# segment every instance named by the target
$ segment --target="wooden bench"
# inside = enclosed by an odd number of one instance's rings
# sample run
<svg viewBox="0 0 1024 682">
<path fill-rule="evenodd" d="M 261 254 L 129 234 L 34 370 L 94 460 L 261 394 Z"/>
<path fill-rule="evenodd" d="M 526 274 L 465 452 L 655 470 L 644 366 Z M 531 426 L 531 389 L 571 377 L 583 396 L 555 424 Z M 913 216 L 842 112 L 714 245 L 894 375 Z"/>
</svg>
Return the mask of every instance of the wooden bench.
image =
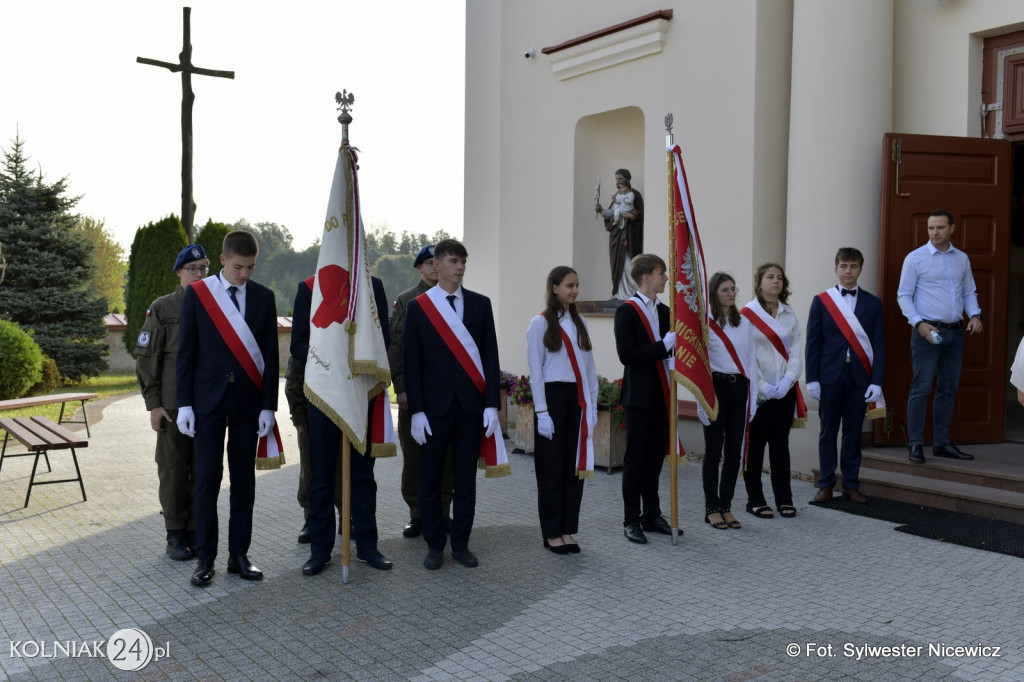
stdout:
<svg viewBox="0 0 1024 682">
<path fill-rule="evenodd" d="M 83 501 L 87 501 L 82 475 L 74 448 L 89 446 L 87 440 L 44 417 L 0 418 L 0 427 L 6 431 L 0 457 L 0 469 L 5 457 L 36 456 L 24 505 L 28 506 L 33 486 L 69 482 L 79 482 L 83 497 Z M 70 449 L 78 478 L 39 481 L 35 480 L 40 456 L 46 456 L 49 467 L 48 451 Z M 6 451 L 8 440 L 12 436 L 27 448 L 30 452 L 7 455 Z"/>
<path fill-rule="evenodd" d="M 57 424 L 71 423 L 85 425 L 88 437 L 91 437 L 87 415 L 85 408 L 85 402 L 100 397 L 95 393 L 64 393 L 51 395 L 5 400 L 0 401 L 0 412 L 60 403 L 61 408 Z M 83 413 L 83 420 L 76 420 L 64 419 L 65 409 L 68 402 L 80 402 Z"/>
</svg>

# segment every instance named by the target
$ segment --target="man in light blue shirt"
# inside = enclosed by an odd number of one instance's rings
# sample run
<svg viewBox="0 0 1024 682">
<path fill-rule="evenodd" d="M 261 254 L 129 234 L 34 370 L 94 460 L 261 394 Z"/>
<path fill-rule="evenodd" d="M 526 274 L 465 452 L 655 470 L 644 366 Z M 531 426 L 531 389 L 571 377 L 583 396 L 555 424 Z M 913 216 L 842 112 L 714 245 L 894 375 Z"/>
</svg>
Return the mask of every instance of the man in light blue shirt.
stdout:
<svg viewBox="0 0 1024 682">
<path fill-rule="evenodd" d="M 943 209 L 931 212 L 927 222 L 929 242 L 909 253 L 904 260 L 897 297 L 902 312 L 916 332 L 911 339 L 913 377 L 908 402 L 910 462 L 924 463 L 923 438 L 927 398 L 937 374 L 937 384 L 933 405 L 933 452 L 935 456 L 966 460 L 974 458 L 950 443 L 950 428 L 962 361 L 964 337 L 962 318 L 965 313 L 969 318 L 966 329 L 968 334 L 980 333 L 983 329 L 982 316 L 968 256 L 949 243 L 955 227 L 952 215 Z"/>
</svg>

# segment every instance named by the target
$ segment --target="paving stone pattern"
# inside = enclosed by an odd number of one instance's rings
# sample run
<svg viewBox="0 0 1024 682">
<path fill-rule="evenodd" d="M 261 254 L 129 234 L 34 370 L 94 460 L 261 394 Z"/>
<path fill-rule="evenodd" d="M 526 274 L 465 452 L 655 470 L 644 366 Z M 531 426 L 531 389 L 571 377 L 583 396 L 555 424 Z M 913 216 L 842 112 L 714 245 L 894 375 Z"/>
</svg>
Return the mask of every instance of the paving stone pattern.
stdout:
<svg viewBox="0 0 1024 682">
<path fill-rule="evenodd" d="M 226 573 L 223 537 L 214 585 L 202 590 L 188 585 L 194 562 L 173 562 L 164 553 L 165 534 L 157 500 L 153 441 L 142 399 L 136 395 L 106 403 L 81 459 L 89 500 L 83 504 L 76 484 L 37 487 L 27 510 L 21 508 L 32 458 L 10 459 L 0 473 L 0 676 L 15 680 L 250 680 L 254 679 L 455 680 L 909 680 L 1018 680 L 1024 678 L 1023 638 L 1024 561 L 893 532 L 894 524 L 809 506 L 813 485 L 793 481 L 799 515 L 794 519 L 758 520 L 742 511 L 747 499 L 740 481 L 733 507 L 744 529 L 717 531 L 704 524 L 699 463 L 680 468 L 680 544 L 653 533 L 647 546 L 632 545 L 621 535 L 621 474 L 598 473 L 585 486 L 579 555 L 555 556 L 541 546 L 532 455 L 511 455 L 512 477 L 479 480 L 477 514 L 470 546 L 481 560 L 479 569 L 464 569 L 447 555 L 442 570 L 423 569 L 424 541 L 400 536 L 408 515 L 399 490 L 401 458 L 377 460 L 379 548 L 396 566 L 385 573 L 353 561 L 349 585 L 343 584 L 339 555 L 320 577 L 300 574 L 309 549 L 295 540 L 303 518 L 295 499 L 298 471 L 293 429 L 285 419 L 281 427 L 291 462 L 279 471 L 258 473 L 254 537 L 250 557 L 267 575 L 261 583 L 248 583 Z M 137 672 L 120 671 L 103 657 L 26 656 L 24 644 L 105 641 L 121 628 L 139 628 L 170 653 Z M 1000 657 L 929 655 L 928 644 L 999 646 Z M 923 647 L 920 657 L 873 654 L 858 660 L 844 646 Z M 59 452 L 51 456 L 56 476 L 64 476 L 71 458 Z M 227 533 L 227 476 L 221 498 L 221 534 Z M 668 507 L 668 469 L 662 482 L 663 506 Z"/>
</svg>

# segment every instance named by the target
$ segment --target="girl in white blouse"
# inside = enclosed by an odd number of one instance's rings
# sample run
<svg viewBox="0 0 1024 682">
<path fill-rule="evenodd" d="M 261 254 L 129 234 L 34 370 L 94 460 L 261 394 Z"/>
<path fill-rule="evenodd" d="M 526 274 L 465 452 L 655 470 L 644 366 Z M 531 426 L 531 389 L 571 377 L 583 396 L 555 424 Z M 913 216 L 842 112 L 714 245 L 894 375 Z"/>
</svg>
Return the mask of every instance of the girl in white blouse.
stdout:
<svg viewBox="0 0 1024 682">
<path fill-rule="evenodd" d="M 578 553 L 580 549 L 573 536 L 577 531 L 584 479 L 593 476 L 593 457 L 592 434 L 597 418 L 597 380 L 590 338 L 584 319 L 580 316 L 575 304 L 579 289 L 579 279 L 576 271 L 566 265 L 553 268 L 547 278 L 545 311 L 531 320 L 526 334 L 531 387 L 536 414 L 535 469 L 538 487 L 538 507 L 544 546 L 557 554 Z"/>
<path fill-rule="evenodd" d="M 774 263 L 765 263 L 757 267 L 754 278 L 756 297 L 745 306 L 742 314 L 754 324 L 754 338 L 759 373 L 757 413 L 750 426 L 749 455 L 744 477 L 748 497 L 747 512 L 762 518 L 772 518 L 774 514 L 764 495 L 761 478 L 765 446 L 769 451 L 771 481 L 776 507 L 782 517 L 790 518 L 796 515 L 791 489 L 789 435 L 794 423 L 798 391 L 798 381 L 803 366 L 803 347 L 801 331 L 795 312 L 787 303 L 790 293 L 789 282 L 781 265 Z"/>
<path fill-rule="evenodd" d="M 730 510 L 739 472 L 749 421 L 756 411 L 757 379 L 757 363 L 751 322 L 740 314 L 735 304 L 737 290 L 734 279 L 726 273 L 716 272 L 710 279 L 708 354 L 718 408 L 717 417 L 712 423 L 698 404 L 698 415 L 704 427 L 705 451 L 702 474 L 705 502 L 705 522 L 717 529 L 742 528 Z"/>
</svg>

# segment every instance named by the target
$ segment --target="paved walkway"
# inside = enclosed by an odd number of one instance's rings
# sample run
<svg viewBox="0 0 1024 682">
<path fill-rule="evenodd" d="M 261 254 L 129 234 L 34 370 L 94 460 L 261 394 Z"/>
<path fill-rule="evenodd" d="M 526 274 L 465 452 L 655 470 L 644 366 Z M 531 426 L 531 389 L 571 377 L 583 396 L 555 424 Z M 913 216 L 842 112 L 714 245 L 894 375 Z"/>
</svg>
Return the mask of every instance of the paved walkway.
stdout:
<svg viewBox="0 0 1024 682">
<path fill-rule="evenodd" d="M 0 676 L 16 680 L 170 679 L 689 680 L 1017 680 L 1024 678 L 1023 625 L 1024 561 L 893 532 L 893 524 L 809 506 L 812 484 L 794 480 L 798 517 L 760 521 L 742 512 L 746 497 L 740 483 L 734 505 L 745 528 L 718 532 L 703 523 L 698 464 L 682 467 L 680 519 L 686 534 L 677 546 L 657 535 L 648 546 L 630 545 L 621 534 L 620 474 L 597 473 L 585 489 L 579 555 L 556 556 L 541 547 L 531 456 L 512 455 L 512 477 L 479 480 L 477 517 L 471 543 L 482 564 L 472 571 L 450 560 L 436 573 L 423 569 L 424 542 L 400 537 L 407 514 L 399 492 L 400 459 L 377 461 L 379 549 L 396 563 L 393 571 L 379 572 L 354 562 L 349 585 L 343 585 L 338 560 L 317 578 L 300 575 L 309 548 L 294 541 L 302 519 L 295 499 L 298 457 L 281 470 L 258 473 L 252 558 L 267 576 L 252 584 L 226 574 L 221 556 L 213 586 L 201 590 L 188 585 L 193 562 L 172 562 L 164 553 L 164 531 L 158 508 L 152 433 L 139 395 L 107 403 L 81 458 L 89 501 L 82 503 L 76 484 L 36 488 L 28 509 L 21 509 L 32 459 L 9 460 L 0 474 Z M 159 657 L 137 672 L 123 672 L 103 656 L 115 631 L 135 627 L 148 634 Z M 980 645 L 994 648 L 980 653 L 940 647 Z M 59 476 L 68 459 L 59 453 L 51 458 Z M 226 494 L 221 495 L 222 527 L 226 526 Z M 286 449 L 295 432 L 284 423 Z M 667 507 L 667 470 L 662 488 Z"/>
</svg>

